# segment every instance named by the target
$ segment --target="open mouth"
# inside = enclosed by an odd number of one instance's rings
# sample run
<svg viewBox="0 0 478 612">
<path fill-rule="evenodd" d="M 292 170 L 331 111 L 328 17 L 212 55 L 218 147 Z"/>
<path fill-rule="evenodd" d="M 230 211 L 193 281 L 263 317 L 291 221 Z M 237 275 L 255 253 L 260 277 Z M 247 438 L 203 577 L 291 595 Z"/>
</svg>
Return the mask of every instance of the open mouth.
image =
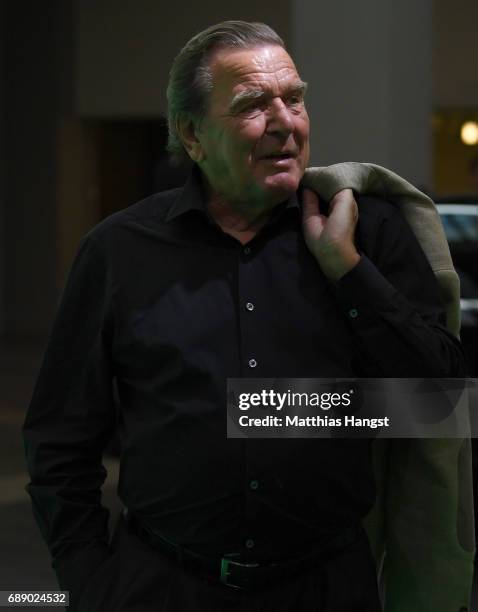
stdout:
<svg viewBox="0 0 478 612">
<path fill-rule="evenodd" d="M 279 161 L 291 160 L 295 158 L 295 156 L 291 154 L 287 153 L 283 153 L 285 154 L 273 154 L 260 158 L 263 160 L 274 161 L 278 162 Z"/>
</svg>

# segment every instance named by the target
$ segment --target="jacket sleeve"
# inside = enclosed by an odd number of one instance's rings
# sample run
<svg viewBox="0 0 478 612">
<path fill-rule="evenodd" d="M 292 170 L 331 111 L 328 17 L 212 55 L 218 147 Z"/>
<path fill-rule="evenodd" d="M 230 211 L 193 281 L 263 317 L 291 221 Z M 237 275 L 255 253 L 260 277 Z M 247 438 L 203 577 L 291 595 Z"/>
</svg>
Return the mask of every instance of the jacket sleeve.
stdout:
<svg viewBox="0 0 478 612">
<path fill-rule="evenodd" d="M 110 346 L 112 324 L 107 269 L 99 248 L 92 237 L 87 237 L 81 245 L 64 290 L 23 428 L 27 464 L 31 480 L 26 488 L 32 499 L 34 515 L 50 551 L 61 589 L 69 590 L 73 598 L 98 566 L 109 557 L 107 524 L 108 512 L 101 504 L 101 486 L 107 474 L 101 462 L 102 452 L 112 433 L 114 422 L 114 407 L 112 395 L 112 373 Z"/>
</svg>

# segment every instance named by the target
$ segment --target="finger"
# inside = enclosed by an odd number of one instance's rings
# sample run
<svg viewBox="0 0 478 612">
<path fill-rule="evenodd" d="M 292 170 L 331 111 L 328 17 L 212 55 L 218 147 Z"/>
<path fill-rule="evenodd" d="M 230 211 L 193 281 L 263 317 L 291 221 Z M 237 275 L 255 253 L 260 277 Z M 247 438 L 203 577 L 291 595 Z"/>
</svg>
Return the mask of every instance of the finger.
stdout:
<svg viewBox="0 0 478 612">
<path fill-rule="evenodd" d="M 358 208 L 355 199 L 351 190 L 343 190 L 343 192 L 339 192 L 333 199 L 329 208 L 329 216 L 335 219 L 349 219 L 354 222 L 357 220 L 358 214 Z"/>
<path fill-rule="evenodd" d="M 351 234 L 354 230 L 356 224 L 353 213 L 352 214 L 350 203 L 346 202 L 337 202 L 329 216 L 330 226 L 340 233 L 344 232 L 347 234 Z"/>
<path fill-rule="evenodd" d="M 302 203 L 303 215 L 305 219 L 307 219 L 314 215 L 320 215 L 320 201 L 318 196 L 315 191 L 308 188 L 304 188 L 302 194 Z"/>
<path fill-rule="evenodd" d="M 306 235 L 315 235 L 316 238 L 320 236 L 323 230 L 326 220 L 326 219 L 320 212 L 320 203 L 319 198 L 315 192 L 309 189 L 303 189 L 302 206 L 302 223 L 303 229 Z"/>
<path fill-rule="evenodd" d="M 342 218 L 346 216 L 355 221 L 358 217 L 358 211 L 357 206 L 355 200 L 335 199 L 330 202 L 328 210 L 328 217 L 333 219 Z"/>
</svg>

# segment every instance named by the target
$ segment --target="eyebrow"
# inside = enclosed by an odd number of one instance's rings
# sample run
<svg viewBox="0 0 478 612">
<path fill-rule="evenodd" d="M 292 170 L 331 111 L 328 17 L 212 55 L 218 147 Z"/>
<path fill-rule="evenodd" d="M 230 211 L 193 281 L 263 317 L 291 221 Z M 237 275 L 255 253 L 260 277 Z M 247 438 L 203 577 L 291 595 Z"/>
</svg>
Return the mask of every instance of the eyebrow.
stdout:
<svg viewBox="0 0 478 612">
<path fill-rule="evenodd" d="M 234 96 L 229 105 L 229 111 L 234 111 L 241 105 L 246 102 L 262 98 L 267 95 L 267 92 L 262 89 L 247 89 L 240 92 Z M 308 85 L 306 82 L 300 80 L 289 87 L 286 92 L 286 95 L 297 94 L 305 95 Z"/>
</svg>

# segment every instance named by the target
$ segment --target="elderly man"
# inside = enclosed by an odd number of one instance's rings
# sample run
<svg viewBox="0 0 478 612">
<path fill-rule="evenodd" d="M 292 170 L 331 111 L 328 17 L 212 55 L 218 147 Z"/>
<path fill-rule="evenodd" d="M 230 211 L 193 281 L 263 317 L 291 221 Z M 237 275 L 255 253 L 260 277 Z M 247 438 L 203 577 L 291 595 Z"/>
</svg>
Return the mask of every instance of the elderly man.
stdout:
<svg viewBox="0 0 478 612">
<path fill-rule="evenodd" d="M 71 592 L 72 608 L 85 611 L 305 611 L 380 611 L 374 562 L 361 523 L 375 499 L 369 440 L 226 440 L 226 378 L 231 377 L 459 376 L 464 365 L 459 343 L 445 330 L 435 278 L 415 238 L 393 206 L 359 197 L 360 214 L 350 191 L 341 191 L 327 207 L 313 192 L 299 189 L 309 156 L 309 121 L 304 101 L 306 87 L 278 35 L 262 23 L 226 22 L 207 29 L 190 40 L 175 59 L 168 87 L 170 148 L 176 155 L 185 152 L 196 163 L 184 188 L 156 194 L 105 220 L 84 238 L 66 286 L 25 425 L 25 434 L 35 514 L 52 554 L 60 585 Z M 112 393 L 113 378 L 119 392 L 122 447 L 119 495 L 127 510 L 108 545 L 107 512 L 100 504 L 101 453 L 115 425 Z"/>
</svg>

